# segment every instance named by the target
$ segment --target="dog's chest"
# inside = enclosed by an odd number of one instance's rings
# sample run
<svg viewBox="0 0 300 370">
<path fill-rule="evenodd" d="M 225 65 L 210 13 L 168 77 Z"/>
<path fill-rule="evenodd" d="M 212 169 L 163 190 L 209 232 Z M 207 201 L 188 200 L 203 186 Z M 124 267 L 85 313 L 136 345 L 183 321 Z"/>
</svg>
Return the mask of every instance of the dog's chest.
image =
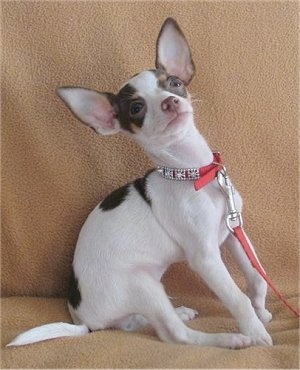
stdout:
<svg viewBox="0 0 300 370">
<path fill-rule="evenodd" d="M 199 243 L 199 241 L 203 241 L 215 238 L 218 245 L 222 244 L 228 235 L 228 231 L 224 221 L 227 210 L 226 201 L 216 182 L 211 183 L 199 191 L 194 190 L 193 182 L 181 182 L 173 180 L 160 179 L 157 174 L 153 174 L 149 179 L 149 183 L 148 190 L 152 200 L 152 207 L 154 215 L 169 234 L 173 238 L 181 245 L 188 243 Z"/>
</svg>

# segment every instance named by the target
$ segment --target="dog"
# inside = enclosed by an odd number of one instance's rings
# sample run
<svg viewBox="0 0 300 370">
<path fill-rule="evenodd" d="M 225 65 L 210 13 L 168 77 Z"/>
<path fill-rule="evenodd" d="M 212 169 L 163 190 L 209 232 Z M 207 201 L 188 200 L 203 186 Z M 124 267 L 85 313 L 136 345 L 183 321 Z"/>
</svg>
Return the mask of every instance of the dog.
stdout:
<svg viewBox="0 0 300 370">
<path fill-rule="evenodd" d="M 214 155 L 194 123 L 191 96 L 186 88 L 194 76 L 195 67 L 187 40 L 176 21 L 168 17 L 162 26 L 157 39 L 155 69 L 142 71 L 131 78 L 121 87 L 117 94 L 103 93 L 81 87 L 62 87 L 57 89 L 57 93 L 74 115 L 98 134 L 107 135 L 121 133 L 135 140 L 148 154 L 157 167 L 144 176 L 115 190 L 98 204 L 88 217 L 80 232 L 74 255 L 71 280 L 68 297 L 68 307 L 74 324 L 62 323 L 47 324 L 30 330 L 16 337 L 8 346 L 17 346 L 60 337 L 85 335 L 92 331 L 111 328 L 133 331 L 148 325 L 152 326 L 161 340 L 167 342 L 238 349 L 254 345 L 272 345 L 272 340 L 264 326 L 273 317 L 265 307 L 267 285 L 248 260 L 239 243 L 226 226 L 224 218 L 227 209 L 226 200 L 215 179 L 196 193 L 191 181 L 172 181 L 170 173 L 176 168 L 179 180 L 184 168 L 188 168 L 192 179 L 195 175 L 195 169 L 211 164 L 214 160 Z M 239 328 L 239 333 L 207 333 L 191 329 L 184 322 L 197 316 L 197 311 L 185 307 L 173 308 L 160 280 L 167 268 L 173 263 L 185 260 L 195 270 L 227 308 L 236 320 Z M 229 248 L 246 278 L 249 295 L 244 294 L 234 282 L 221 258 L 220 248 L 224 243 Z M 235 190 L 235 202 L 239 213 L 242 208 L 242 198 Z"/>
</svg>

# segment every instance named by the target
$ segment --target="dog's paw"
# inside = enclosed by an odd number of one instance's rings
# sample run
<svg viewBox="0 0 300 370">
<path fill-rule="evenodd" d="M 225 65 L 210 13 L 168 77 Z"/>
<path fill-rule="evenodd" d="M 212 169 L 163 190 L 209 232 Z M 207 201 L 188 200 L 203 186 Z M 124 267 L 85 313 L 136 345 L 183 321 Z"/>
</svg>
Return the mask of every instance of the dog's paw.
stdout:
<svg viewBox="0 0 300 370">
<path fill-rule="evenodd" d="M 253 321 L 248 323 L 247 327 L 243 328 L 241 328 L 242 333 L 250 337 L 252 341 L 252 345 L 272 346 L 273 344 L 271 336 L 269 335 L 264 326 L 260 320 L 255 320 L 253 323 Z"/>
<path fill-rule="evenodd" d="M 222 334 L 218 334 L 216 343 L 215 344 L 216 346 L 223 347 L 231 349 L 239 349 L 246 348 L 252 345 L 252 339 L 249 337 L 242 334 L 234 334 L 220 333 Z"/>
<path fill-rule="evenodd" d="M 259 319 L 265 324 L 271 321 L 272 320 L 272 316 L 271 312 L 264 308 L 256 308 L 255 311 Z"/>
<path fill-rule="evenodd" d="M 193 344 L 210 347 L 213 346 L 217 347 L 221 347 L 231 349 L 240 349 L 248 347 L 252 345 L 252 339 L 249 337 L 239 333 L 205 333 L 189 329 L 188 334 L 189 340 L 183 343 Z"/>
<path fill-rule="evenodd" d="M 189 321 L 193 319 L 199 315 L 198 311 L 182 306 L 175 309 L 177 314 L 181 319 L 181 320 L 185 321 Z"/>
<path fill-rule="evenodd" d="M 266 333 L 258 335 L 251 337 L 252 341 L 252 345 L 265 346 L 272 346 L 273 344 L 273 342 L 271 337 L 266 331 Z"/>
</svg>

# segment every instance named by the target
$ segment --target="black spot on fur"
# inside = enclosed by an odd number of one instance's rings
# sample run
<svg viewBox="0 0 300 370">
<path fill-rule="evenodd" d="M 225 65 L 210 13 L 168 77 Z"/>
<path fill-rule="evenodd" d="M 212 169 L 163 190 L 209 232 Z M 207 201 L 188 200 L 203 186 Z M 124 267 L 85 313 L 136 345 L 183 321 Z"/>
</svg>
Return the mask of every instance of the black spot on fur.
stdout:
<svg viewBox="0 0 300 370">
<path fill-rule="evenodd" d="M 69 285 L 68 296 L 68 300 L 72 307 L 75 309 L 80 305 L 81 301 L 81 294 L 79 288 L 78 281 L 75 275 L 73 268 L 72 269 L 71 276 Z"/>
<path fill-rule="evenodd" d="M 106 211 L 111 210 L 119 206 L 126 198 L 129 192 L 129 184 L 127 184 L 115 190 L 110 194 L 101 202 L 100 207 L 103 211 Z"/>
<path fill-rule="evenodd" d="M 151 205 L 151 200 L 148 194 L 147 189 L 147 176 L 155 170 L 153 169 L 149 171 L 144 177 L 136 179 L 133 184 L 135 188 L 146 202 L 150 207 Z"/>
</svg>

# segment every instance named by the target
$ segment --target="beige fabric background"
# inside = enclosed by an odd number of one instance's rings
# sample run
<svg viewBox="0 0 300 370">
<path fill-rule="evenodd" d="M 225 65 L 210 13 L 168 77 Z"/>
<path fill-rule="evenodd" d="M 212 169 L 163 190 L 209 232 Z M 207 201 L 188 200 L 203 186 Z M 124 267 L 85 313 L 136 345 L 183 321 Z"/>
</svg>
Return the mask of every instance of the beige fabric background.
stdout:
<svg viewBox="0 0 300 370">
<path fill-rule="evenodd" d="M 74 119 L 55 95 L 55 87 L 63 85 L 76 85 L 114 92 L 131 76 L 140 70 L 154 67 L 156 37 L 164 19 L 169 16 L 176 18 L 190 43 L 197 71 L 189 90 L 200 102 L 195 103 L 197 125 L 212 147 L 221 151 L 232 178 L 243 196 L 245 204 L 245 227 L 257 246 L 259 256 L 272 279 L 295 305 L 298 301 L 298 161 L 297 132 L 298 106 L 297 23 L 298 3 L 290 1 L 274 2 L 161 1 L 111 2 L 98 1 L 22 2 L 3 1 L 2 7 L 3 44 L 2 97 L 2 295 L 2 338 L 4 345 L 22 330 L 51 321 L 69 321 L 64 299 L 67 288 L 72 256 L 79 230 L 88 214 L 101 198 L 117 187 L 143 174 L 151 165 L 145 154 L 134 144 L 122 136 L 100 137 Z M 181 346 L 161 343 L 151 330 L 130 334 L 113 331 L 93 333 L 83 338 L 62 339 L 17 349 L 4 349 L 2 353 L 3 367 L 85 367 L 183 367 L 231 367 L 298 368 L 298 322 L 270 292 L 267 303 L 275 317 L 269 328 L 275 342 L 272 348 L 251 348 L 241 351 Z M 184 264 L 173 266 L 164 278 L 168 293 L 173 296 L 175 305 L 191 305 L 202 313 L 191 325 L 206 331 L 237 330 L 234 322 L 220 303 Z M 243 286 L 243 280 L 226 252 L 224 257 L 238 282 Z"/>
</svg>

